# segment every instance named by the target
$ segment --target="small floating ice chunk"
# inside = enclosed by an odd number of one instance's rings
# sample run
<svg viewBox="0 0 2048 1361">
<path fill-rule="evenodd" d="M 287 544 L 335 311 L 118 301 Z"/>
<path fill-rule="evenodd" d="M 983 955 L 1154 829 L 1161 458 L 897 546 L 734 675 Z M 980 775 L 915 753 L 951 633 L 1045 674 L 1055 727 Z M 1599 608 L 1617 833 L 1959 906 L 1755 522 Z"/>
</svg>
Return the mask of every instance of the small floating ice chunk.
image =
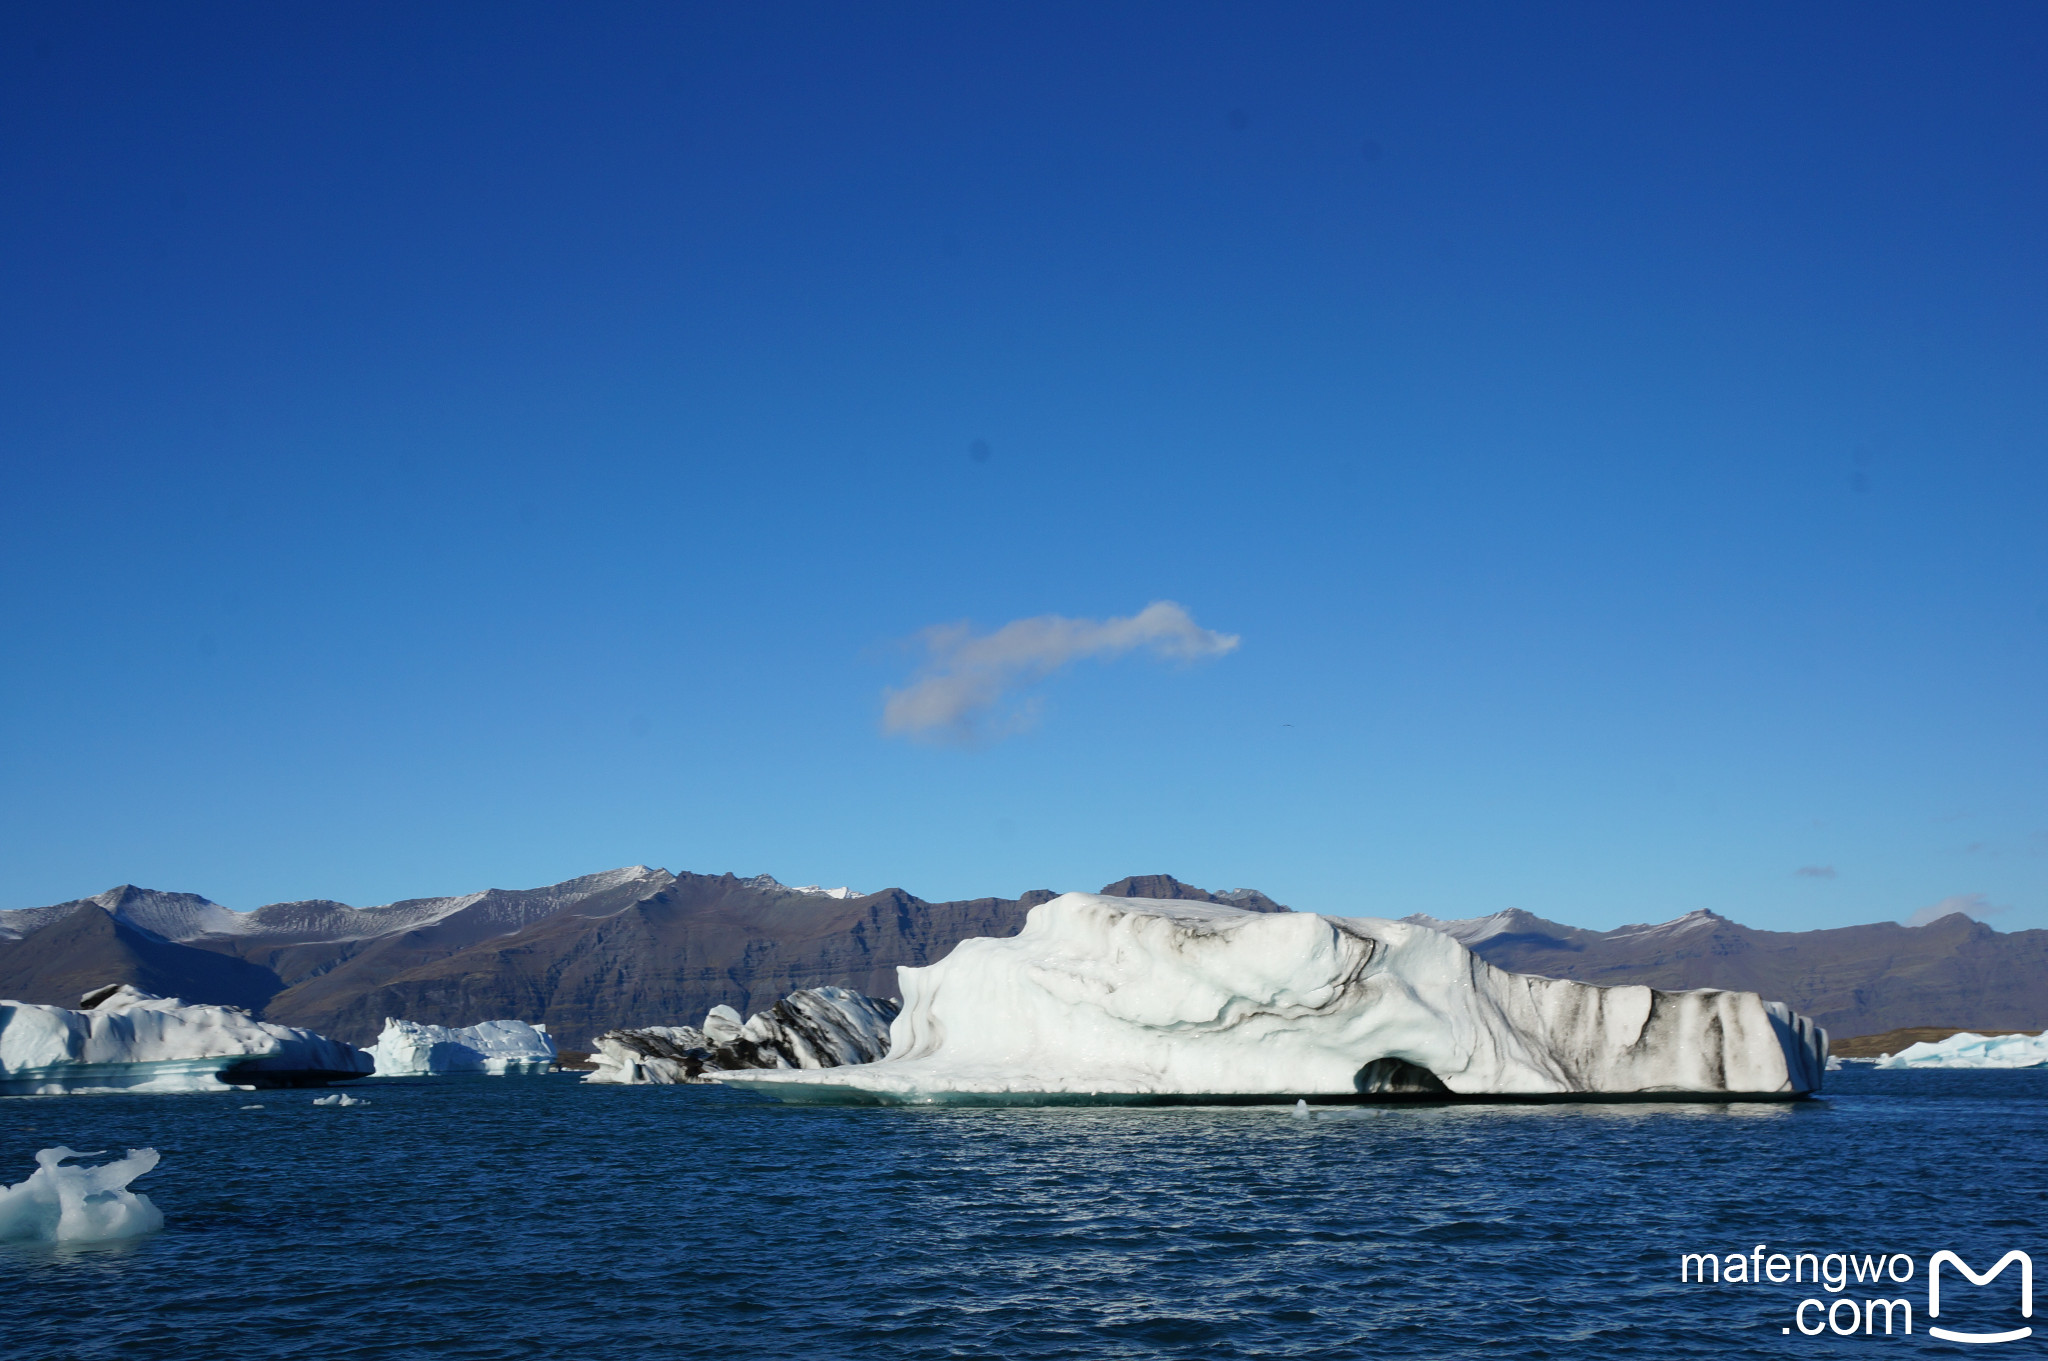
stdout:
<svg viewBox="0 0 2048 1361">
<path fill-rule="evenodd" d="M 312 1104 L 316 1106 L 354 1106 L 371 1104 L 367 1099 L 354 1097 L 344 1093 L 336 1093 L 327 1096 L 314 1098 Z"/>
<path fill-rule="evenodd" d="M 245 1111 L 261 1110 L 265 1109 L 264 1105 L 260 1104 L 243 1105 L 239 1109 Z"/>
<path fill-rule="evenodd" d="M 59 1147 L 41 1150 L 36 1156 L 37 1170 L 20 1184 L 0 1187 L 0 1239 L 69 1242 L 120 1240 L 155 1232 L 163 1226 L 163 1216 L 147 1196 L 125 1190 L 129 1183 L 157 1166 L 159 1155 L 153 1148 L 131 1149 L 125 1158 L 97 1166 L 64 1166 L 67 1159 L 94 1156 Z"/>
<path fill-rule="evenodd" d="M 1923 1068 L 2028 1068 L 2048 1066 L 2048 1034 L 2015 1034 L 1987 1036 L 1969 1032 L 1962 1032 L 1939 1041 L 1914 1043 L 1896 1054 L 1883 1056 L 1876 1063 L 1876 1067 L 1888 1069 Z"/>
<path fill-rule="evenodd" d="M 1312 1113 L 1305 1099 L 1297 1099 L 1291 1114 L 1298 1119 L 1312 1119 Z"/>
<path fill-rule="evenodd" d="M 465 1073 L 531 1075 L 550 1073 L 556 1063 L 556 1048 L 544 1025 L 515 1020 L 492 1020 L 462 1029 L 388 1018 L 378 1040 L 370 1050 L 378 1077 Z"/>
</svg>

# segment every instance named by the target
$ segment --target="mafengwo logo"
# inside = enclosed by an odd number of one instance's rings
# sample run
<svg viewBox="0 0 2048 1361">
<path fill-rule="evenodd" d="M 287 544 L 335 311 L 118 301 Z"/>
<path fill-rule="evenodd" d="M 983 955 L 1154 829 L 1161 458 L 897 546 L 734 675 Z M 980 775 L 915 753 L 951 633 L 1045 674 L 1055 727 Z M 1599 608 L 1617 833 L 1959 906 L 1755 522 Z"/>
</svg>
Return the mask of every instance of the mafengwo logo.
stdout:
<svg viewBox="0 0 2048 1361">
<path fill-rule="evenodd" d="M 1689 1253 L 1680 1255 L 1681 1283 L 1730 1285 L 1811 1284 L 1832 1298 L 1803 1298 L 1792 1307 L 1792 1321 L 1780 1329 L 1785 1335 L 1908 1336 L 1915 1331 L 1914 1293 L 1905 1292 L 1922 1273 L 1910 1253 L 1772 1253 L 1764 1243 L 1746 1254 Z M 1950 1342 L 1992 1345 L 2031 1338 L 2032 1325 L 2011 1326 L 2015 1318 L 2031 1319 L 2033 1311 L 2033 1263 L 2028 1253 L 2012 1249 L 1980 1273 L 1953 1250 L 1936 1251 L 1926 1262 L 1923 1324 L 1927 1335 Z M 1943 1313 L 1943 1270 L 1950 1269 L 1947 1317 Z M 1997 1289 L 1961 1290 L 1963 1284 Z M 2019 1270 L 2001 1281 L 2009 1266 Z"/>
</svg>

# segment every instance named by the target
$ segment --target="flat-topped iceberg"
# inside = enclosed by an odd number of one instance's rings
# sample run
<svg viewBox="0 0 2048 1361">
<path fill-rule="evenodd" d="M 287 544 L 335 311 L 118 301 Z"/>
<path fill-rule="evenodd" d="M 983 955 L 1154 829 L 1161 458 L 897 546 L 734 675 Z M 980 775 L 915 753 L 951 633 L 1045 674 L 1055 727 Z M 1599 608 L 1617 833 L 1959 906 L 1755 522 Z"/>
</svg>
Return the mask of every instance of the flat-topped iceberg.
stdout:
<svg viewBox="0 0 2048 1361">
<path fill-rule="evenodd" d="M 556 1048 L 544 1026 L 517 1020 L 492 1020 L 461 1029 L 388 1018 L 378 1039 L 367 1052 L 373 1057 L 377 1077 L 451 1074 L 524 1075 L 548 1073 L 555 1066 Z"/>
<path fill-rule="evenodd" d="M 1939 1041 L 1914 1043 L 1896 1054 L 1882 1057 L 1875 1061 L 1875 1067 L 1889 1069 L 1920 1068 L 2031 1068 L 2048 1066 L 2048 1034 L 2012 1034 L 1991 1036 L 1962 1032 Z"/>
<path fill-rule="evenodd" d="M 1446 933 L 1390 920 L 1256 912 L 1207 903 L 1067 894 L 1033 908 L 1018 936 L 965 940 L 936 965 L 898 970 L 904 1000 L 885 1059 L 858 1067 L 723 1073 L 720 1080 L 792 1101 L 905 1103 L 1099 1100 L 1651 1097 L 1794 1098 L 1820 1089 L 1827 1037 L 1806 1018 L 1748 992 L 1598 986 L 1500 971 Z"/>
<path fill-rule="evenodd" d="M 810 1070 L 869 1063 L 888 1052 L 891 1020 L 898 1014 L 896 1002 L 866 997 L 841 986 L 794 991 L 769 1010 L 742 1020 L 731 1006 L 712 1007 L 701 1028 L 656 1026 L 612 1031 L 598 1037 L 591 1057 L 596 1066 L 584 1081 L 603 1084 L 670 1084 L 720 1081 L 727 1072 L 745 1069 Z"/>
<path fill-rule="evenodd" d="M 317 1085 L 369 1075 L 373 1064 L 362 1051 L 304 1029 L 257 1021 L 240 1008 L 191 1004 L 121 985 L 97 989 L 81 998 L 81 1009 L 0 1000 L 0 1094 L 57 1094 L 117 1090 L 158 1092 L 227 1091 L 235 1088 Z"/>
<path fill-rule="evenodd" d="M 130 1149 L 127 1157 L 97 1166 L 65 1166 L 69 1159 L 99 1155 L 78 1153 L 66 1147 L 45 1149 L 36 1154 L 37 1170 L 20 1184 L 0 1187 L 0 1241 L 21 1240 L 56 1242 L 108 1241 L 140 1236 L 161 1229 L 164 1217 L 147 1196 L 126 1190 L 129 1183 L 157 1166 L 159 1155 L 154 1149 Z"/>
</svg>

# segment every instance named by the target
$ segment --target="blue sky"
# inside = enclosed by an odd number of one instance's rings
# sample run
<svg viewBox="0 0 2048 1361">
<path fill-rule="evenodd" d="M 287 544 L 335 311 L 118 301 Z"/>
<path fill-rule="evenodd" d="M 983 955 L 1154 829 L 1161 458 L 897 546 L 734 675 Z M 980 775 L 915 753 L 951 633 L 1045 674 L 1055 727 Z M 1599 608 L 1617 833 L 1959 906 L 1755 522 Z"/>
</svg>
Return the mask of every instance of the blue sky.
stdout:
<svg viewBox="0 0 2048 1361">
<path fill-rule="evenodd" d="M 1778 930 L 1893 918 L 1970 894 L 2004 930 L 2048 924 L 2048 12 L 2037 6 L 1174 6 L 10 6 L 0 25 L 0 907 L 39 905 L 131 881 L 247 906 L 314 895 L 359 902 L 548 882 L 633 861 L 959 898 L 1163 871 L 1331 912 L 1468 916 L 1513 906 L 1596 928 L 1705 908 Z M 884 703 L 1002 626 L 1047 615 L 1079 645 L 996 668 L 997 707 L 971 728 L 884 729 Z M 1235 647 L 1096 646 L 1154 601 Z"/>
</svg>

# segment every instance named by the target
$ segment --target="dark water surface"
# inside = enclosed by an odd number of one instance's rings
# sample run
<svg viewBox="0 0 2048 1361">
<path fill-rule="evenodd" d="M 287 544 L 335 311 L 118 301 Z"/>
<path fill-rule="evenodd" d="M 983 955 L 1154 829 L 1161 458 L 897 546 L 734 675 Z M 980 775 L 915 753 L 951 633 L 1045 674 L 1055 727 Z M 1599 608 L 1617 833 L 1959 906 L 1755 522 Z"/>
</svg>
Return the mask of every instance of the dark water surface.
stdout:
<svg viewBox="0 0 2048 1361">
<path fill-rule="evenodd" d="M 316 1109 L 308 1094 L 0 1099 L 0 1182 L 21 1181 L 40 1147 L 161 1149 L 163 1164 L 137 1184 L 167 1215 L 165 1232 L 137 1243 L 83 1248 L 0 1245 L 0 1353 L 10 1361 L 325 1358 L 1475 1357 L 1940 1354 L 2039 1355 L 2044 1339 L 1972 1349 L 1927 1338 L 1925 1261 L 1952 1247 L 1980 1270 L 2013 1247 L 2048 1265 L 2048 1073 L 1850 1073 L 1831 1074 L 1828 1099 L 1794 1106 L 1383 1107 L 1324 1110 L 1304 1121 L 1283 1108 L 888 1109 L 783 1107 L 719 1088 L 596 1088 L 568 1078 L 381 1081 L 354 1086 L 372 1105 Z M 1679 1284 L 1680 1252 L 1747 1253 L 1761 1242 L 1772 1250 L 1911 1254 L 1915 1278 L 1877 1293 L 1913 1302 L 1914 1336 L 1787 1335 L 1800 1299 L 1869 1298 L 1870 1287 Z M 1944 1278 L 1942 1325 L 1987 1330 L 2021 1325 L 2011 1270 L 1990 1287 Z"/>
</svg>

